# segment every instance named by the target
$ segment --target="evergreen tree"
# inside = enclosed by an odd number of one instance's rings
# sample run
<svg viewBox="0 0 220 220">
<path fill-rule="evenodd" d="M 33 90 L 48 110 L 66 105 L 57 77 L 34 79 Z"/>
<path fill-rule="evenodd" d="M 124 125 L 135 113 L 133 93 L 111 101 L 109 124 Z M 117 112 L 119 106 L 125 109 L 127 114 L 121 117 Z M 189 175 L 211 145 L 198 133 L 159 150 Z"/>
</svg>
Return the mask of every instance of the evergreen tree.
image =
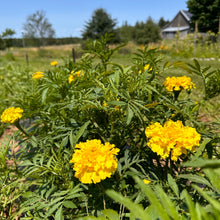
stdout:
<svg viewBox="0 0 220 220">
<path fill-rule="evenodd" d="M 164 20 L 164 19 L 162 16 L 159 20 L 158 25 L 161 29 L 162 28 L 169 23 L 169 20 Z"/>
<path fill-rule="evenodd" d="M 151 42 L 156 42 L 160 40 L 161 39 L 160 32 L 160 27 L 153 21 L 151 17 L 149 17 L 146 22 L 136 22 L 134 29 L 134 34 L 133 38 L 136 43 L 141 44 L 147 44 Z"/>
<path fill-rule="evenodd" d="M 130 25 L 129 26 L 127 22 L 126 22 L 119 28 L 118 29 L 119 37 L 121 42 L 127 42 L 132 40 L 133 36 L 134 27 Z"/>
<path fill-rule="evenodd" d="M 116 30 L 114 29 L 116 24 L 116 20 L 111 18 L 111 16 L 103 9 L 101 8 L 94 11 L 91 19 L 86 23 L 85 28 L 82 34 L 84 40 L 85 39 L 99 39 L 100 37 L 105 35 L 105 33 L 112 34 L 114 34 L 116 37 Z"/>
</svg>

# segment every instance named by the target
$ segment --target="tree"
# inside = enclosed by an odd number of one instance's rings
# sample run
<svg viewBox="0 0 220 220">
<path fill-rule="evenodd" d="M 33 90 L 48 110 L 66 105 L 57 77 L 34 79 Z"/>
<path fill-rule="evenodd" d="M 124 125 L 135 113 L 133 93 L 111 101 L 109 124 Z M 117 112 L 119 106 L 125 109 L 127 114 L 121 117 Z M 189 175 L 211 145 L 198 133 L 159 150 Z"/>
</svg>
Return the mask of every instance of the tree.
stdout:
<svg viewBox="0 0 220 220">
<path fill-rule="evenodd" d="M 116 20 L 111 18 L 111 16 L 103 9 L 101 8 L 94 11 L 91 19 L 86 23 L 85 28 L 82 34 L 84 40 L 85 39 L 99 39 L 100 37 L 105 35 L 105 33 L 112 34 L 114 34 L 116 37 L 116 30 L 114 29 L 116 24 Z"/>
<path fill-rule="evenodd" d="M 132 40 L 134 28 L 133 26 L 127 24 L 129 23 L 125 22 L 122 26 L 118 28 L 117 32 L 119 33 L 119 37 L 121 42 L 127 42 Z"/>
<path fill-rule="evenodd" d="M 37 12 L 33 14 L 28 16 L 27 19 L 26 23 L 23 25 L 24 33 L 24 37 L 27 38 L 31 38 L 35 39 L 39 38 L 40 39 L 40 43 L 41 45 L 45 45 L 46 41 L 45 42 L 46 38 L 53 38 L 53 37 L 55 34 L 55 32 L 53 28 L 52 29 L 52 24 L 50 23 L 49 22 L 44 11 L 35 11 Z"/>
<path fill-rule="evenodd" d="M 3 40 L 2 42 L 4 42 L 6 48 L 8 48 L 12 46 L 12 41 L 11 37 L 16 33 L 15 31 L 9 28 L 6 28 L 4 32 L 3 30 L 1 37 Z"/>
<path fill-rule="evenodd" d="M 167 24 L 169 23 L 169 20 L 164 20 L 164 19 L 162 16 L 159 20 L 158 25 L 161 29 L 162 28 Z"/>
<path fill-rule="evenodd" d="M 146 22 L 136 22 L 135 26 L 134 27 L 134 34 L 133 38 L 136 43 L 141 44 L 147 44 L 151 42 L 156 42 L 160 40 L 161 39 L 160 32 L 160 27 L 153 21 L 151 17 L 149 17 Z"/>
<path fill-rule="evenodd" d="M 192 23 L 192 28 L 196 27 L 195 26 L 195 22 L 197 21 L 199 31 L 202 32 L 212 31 L 212 32 L 216 33 L 218 32 L 220 12 L 220 0 L 189 0 L 185 3 L 187 3 L 188 9 L 191 14 L 192 12 L 192 19 L 191 17 Z"/>
</svg>

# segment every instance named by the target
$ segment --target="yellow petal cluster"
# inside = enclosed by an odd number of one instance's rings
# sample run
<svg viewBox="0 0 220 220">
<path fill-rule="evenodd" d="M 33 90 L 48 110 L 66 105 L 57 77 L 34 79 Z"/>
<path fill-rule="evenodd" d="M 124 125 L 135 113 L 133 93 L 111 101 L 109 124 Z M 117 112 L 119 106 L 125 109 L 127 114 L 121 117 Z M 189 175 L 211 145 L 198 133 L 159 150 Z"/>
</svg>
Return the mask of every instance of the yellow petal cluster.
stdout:
<svg viewBox="0 0 220 220">
<path fill-rule="evenodd" d="M 4 123 L 14 123 L 19 120 L 22 116 L 23 110 L 20 108 L 11 107 L 6 109 L 5 109 L 1 116 L 1 122 Z"/>
<path fill-rule="evenodd" d="M 146 179 L 145 179 L 142 181 L 146 184 L 152 183 L 151 182 L 151 181 Z"/>
<path fill-rule="evenodd" d="M 75 146 L 75 151 L 70 162 L 74 164 L 73 169 L 75 171 L 75 175 L 81 182 L 86 184 L 97 183 L 111 176 L 111 174 L 115 172 L 117 168 L 117 159 L 115 156 L 119 153 L 119 149 L 114 147 L 116 146 L 107 142 L 103 145 L 100 140 L 94 139 L 92 140 L 88 140 L 85 142 L 81 142 Z"/>
<path fill-rule="evenodd" d="M 73 82 L 77 76 L 78 77 L 79 77 L 83 75 L 85 73 L 83 71 L 79 70 L 80 71 L 75 71 L 77 72 L 72 71 L 68 79 L 69 83 Z"/>
<path fill-rule="evenodd" d="M 196 88 L 194 83 L 191 82 L 191 78 L 186 76 L 181 76 L 183 77 L 167 77 L 164 83 L 164 85 L 167 91 L 179 91 L 183 89 L 188 90 L 193 89 L 191 88 Z"/>
<path fill-rule="evenodd" d="M 32 77 L 32 79 L 44 78 L 42 77 L 44 77 L 43 72 L 39 71 L 38 71 L 34 73 Z"/>
<path fill-rule="evenodd" d="M 146 70 L 151 71 L 152 70 L 152 66 L 149 70 L 150 65 L 148 64 L 147 63 L 144 67 L 144 73 Z M 139 70 L 139 73 L 142 73 L 142 70 Z"/>
<path fill-rule="evenodd" d="M 157 122 L 153 124 L 146 128 L 145 133 L 146 136 L 148 140 L 148 145 L 151 149 L 151 150 L 159 155 L 164 159 L 170 156 L 171 153 L 171 159 L 175 161 L 183 154 L 186 155 L 188 150 L 193 152 L 196 150 L 196 146 L 199 146 L 199 143 L 201 138 L 200 134 L 197 133 L 196 129 L 188 126 L 184 126 L 181 121 L 174 121 L 170 120 L 166 122 L 165 122 L 164 126 Z"/>
<path fill-rule="evenodd" d="M 49 64 L 52 66 L 55 66 L 59 63 L 57 61 L 53 61 Z"/>
</svg>

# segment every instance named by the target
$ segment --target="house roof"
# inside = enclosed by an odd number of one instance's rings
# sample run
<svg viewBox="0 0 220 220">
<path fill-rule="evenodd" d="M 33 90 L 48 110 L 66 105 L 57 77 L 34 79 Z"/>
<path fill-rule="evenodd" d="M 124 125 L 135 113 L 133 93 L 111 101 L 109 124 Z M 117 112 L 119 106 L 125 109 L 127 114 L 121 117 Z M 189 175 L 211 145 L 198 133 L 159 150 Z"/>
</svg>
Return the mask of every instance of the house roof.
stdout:
<svg viewBox="0 0 220 220">
<path fill-rule="evenodd" d="M 190 29 L 189 28 L 189 26 L 184 26 L 182 27 L 168 27 L 162 30 L 162 32 L 171 32 L 182 31 Z"/>
<path fill-rule="evenodd" d="M 172 21 L 165 25 L 163 28 L 162 32 L 167 31 L 171 32 L 174 31 L 178 31 L 176 30 L 182 31 L 190 28 L 189 27 L 190 26 L 189 24 L 191 20 L 192 15 L 189 11 L 185 10 L 180 10 L 172 20 Z M 180 13 L 184 19 L 185 19 L 187 23 L 185 25 L 181 26 L 178 25 L 177 27 L 177 25 L 175 26 L 172 25 L 177 18 Z M 187 25 L 188 22 L 188 26 Z"/>
<path fill-rule="evenodd" d="M 190 21 L 192 16 L 192 14 L 188 11 L 184 10 L 180 10 L 180 11 L 187 20 L 188 21 Z"/>
</svg>

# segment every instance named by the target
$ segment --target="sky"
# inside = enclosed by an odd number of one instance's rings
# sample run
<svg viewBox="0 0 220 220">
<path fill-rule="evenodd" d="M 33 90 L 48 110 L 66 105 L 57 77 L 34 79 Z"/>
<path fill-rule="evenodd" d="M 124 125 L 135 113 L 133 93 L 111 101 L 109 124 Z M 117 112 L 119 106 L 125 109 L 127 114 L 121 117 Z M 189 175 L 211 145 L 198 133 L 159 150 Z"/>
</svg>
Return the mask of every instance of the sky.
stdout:
<svg viewBox="0 0 220 220">
<path fill-rule="evenodd" d="M 116 19 L 118 28 L 126 22 L 133 26 L 138 21 L 146 21 L 150 16 L 157 23 L 162 16 L 166 20 L 171 21 L 180 10 L 187 10 L 186 0 L 0 0 L 0 35 L 7 27 L 13 30 L 17 33 L 12 37 L 21 38 L 22 36 L 23 25 L 26 21 L 28 16 L 36 12 L 37 10 L 44 11 L 48 20 L 52 25 L 52 26 L 55 31 L 55 37 L 81 37 L 81 34 L 86 24 L 92 17 L 93 12 L 97 9 L 102 8 L 110 15 L 112 19 Z"/>
</svg>

